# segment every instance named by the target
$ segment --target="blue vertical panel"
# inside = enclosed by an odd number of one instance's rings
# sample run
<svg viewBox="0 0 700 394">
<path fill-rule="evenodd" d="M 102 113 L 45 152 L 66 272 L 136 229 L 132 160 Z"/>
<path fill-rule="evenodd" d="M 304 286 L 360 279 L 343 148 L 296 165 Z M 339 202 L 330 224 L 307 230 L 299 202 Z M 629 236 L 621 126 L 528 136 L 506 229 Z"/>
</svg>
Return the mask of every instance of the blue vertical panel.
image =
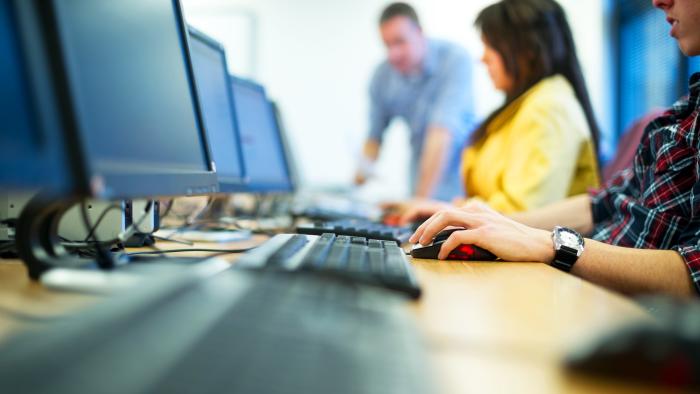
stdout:
<svg viewBox="0 0 700 394">
<path fill-rule="evenodd" d="M 688 76 L 689 77 L 694 73 L 700 72 L 700 56 L 698 57 L 694 57 L 689 59 L 688 70 L 689 71 Z"/>
<path fill-rule="evenodd" d="M 645 0 L 629 0 L 622 3 L 620 26 L 619 100 L 618 127 L 620 134 L 635 121 L 653 109 L 668 107 L 682 95 L 685 77 L 682 73 L 680 66 L 684 60 L 675 41 L 669 37 L 669 27 L 660 11 L 653 8 L 652 4 Z"/>
</svg>

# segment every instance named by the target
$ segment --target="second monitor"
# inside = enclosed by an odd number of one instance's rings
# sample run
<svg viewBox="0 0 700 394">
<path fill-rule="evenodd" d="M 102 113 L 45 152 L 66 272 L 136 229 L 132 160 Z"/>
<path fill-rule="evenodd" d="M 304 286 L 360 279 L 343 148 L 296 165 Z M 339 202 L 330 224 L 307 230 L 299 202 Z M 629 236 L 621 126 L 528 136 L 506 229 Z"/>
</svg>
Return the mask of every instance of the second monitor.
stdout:
<svg viewBox="0 0 700 394">
<path fill-rule="evenodd" d="M 272 192 L 287 193 L 293 192 L 294 187 L 282 137 L 276 121 L 273 108 L 267 97 L 263 87 L 253 82 L 232 76 L 231 83 L 238 123 L 240 130 L 248 182 L 246 191 L 251 192 L 274 193 Z"/>
<path fill-rule="evenodd" d="M 230 84 L 225 52 L 222 45 L 198 30 L 189 27 L 190 47 L 198 96 L 210 147 L 216 168 L 220 191 L 225 192 L 231 192 L 240 191 L 245 181 L 246 170 L 241 147 L 241 141 L 237 125 L 233 102 L 233 94 L 229 88 Z"/>
</svg>

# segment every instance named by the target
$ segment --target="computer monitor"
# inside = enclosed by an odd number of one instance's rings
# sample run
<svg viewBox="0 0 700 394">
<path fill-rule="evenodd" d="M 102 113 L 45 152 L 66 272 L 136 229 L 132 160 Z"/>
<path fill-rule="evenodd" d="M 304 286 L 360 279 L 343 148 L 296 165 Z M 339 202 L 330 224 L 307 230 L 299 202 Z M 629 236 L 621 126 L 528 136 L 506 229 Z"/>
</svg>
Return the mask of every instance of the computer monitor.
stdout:
<svg viewBox="0 0 700 394">
<path fill-rule="evenodd" d="M 32 2 L 15 0 L 0 0 L 0 191 L 41 190 L 61 193 L 69 191 L 73 186 L 71 163 L 67 156 L 61 120 L 45 49 L 39 27 L 38 13 Z"/>
<path fill-rule="evenodd" d="M 208 139 L 215 164 L 221 193 L 240 191 L 245 181 L 245 172 L 240 137 L 237 126 L 229 77 L 225 50 L 221 44 L 203 33 L 189 26 L 190 48 L 200 106 Z"/>
<path fill-rule="evenodd" d="M 251 81 L 232 76 L 231 83 L 238 122 L 242 140 L 243 154 L 247 171 L 248 184 L 245 190 L 251 192 L 271 193 L 275 192 L 285 193 L 294 191 L 281 136 L 276 124 L 274 112 L 263 87 Z"/>
<path fill-rule="evenodd" d="M 206 194 L 217 191 L 218 185 L 200 113 L 191 64 L 187 32 L 178 0 L 70 0 L 44 1 L 49 23 L 48 36 L 55 39 L 71 125 L 82 152 L 82 166 L 90 195 L 107 199 L 123 199 L 151 196 Z"/>
<path fill-rule="evenodd" d="M 66 253 L 56 232 L 63 214 L 78 198 L 93 197 L 109 200 L 120 200 L 148 197 L 205 194 L 218 192 L 218 184 L 200 111 L 189 50 L 188 36 L 179 0 L 16 0 L 35 5 L 41 21 L 36 27 L 44 41 L 49 71 L 43 76 L 32 70 L 31 75 L 38 78 L 53 77 L 66 144 L 71 153 L 67 160 L 72 170 L 68 172 L 77 180 L 70 195 L 54 199 L 40 194 L 26 204 L 17 223 L 15 242 L 19 255 L 26 264 L 31 277 L 36 279 L 49 267 L 82 265 Z M 114 262 L 97 245 L 99 265 L 109 268 Z"/>
</svg>

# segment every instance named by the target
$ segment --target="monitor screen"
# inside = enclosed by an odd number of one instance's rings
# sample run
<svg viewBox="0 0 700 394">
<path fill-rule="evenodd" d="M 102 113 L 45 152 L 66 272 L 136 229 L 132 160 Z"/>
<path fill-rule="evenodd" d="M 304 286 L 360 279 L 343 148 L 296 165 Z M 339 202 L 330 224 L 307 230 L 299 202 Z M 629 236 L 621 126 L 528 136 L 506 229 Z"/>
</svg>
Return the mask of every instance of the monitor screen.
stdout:
<svg viewBox="0 0 700 394">
<path fill-rule="evenodd" d="M 74 126 L 81 144 L 90 189 L 93 195 L 105 198 L 128 198 L 152 196 L 203 194 L 215 191 L 218 187 L 203 127 L 194 85 L 186 32 L 179 0 L 73 0 L 69 1 L 53 0 L 52 8 L 72 110 Z"/>
<path fill-rule="evenodd" d="M 217 176 L 219 181 L 220 191 L 225 192 L 238 191 L 243 183 L 245 174 L 239 134 L 237 128 L 229 77 L 226 60 L 226 55 L 222 45 L 197 30 L 190 28 L 190 48 L 200 106 L 204 121 L 205 128 L 211 151 L 216 167 Z"/>
<path fill-rule="evenodd" d="M 252 82 L 231 76 L 232 88 L 237 117 L 241 135 L 243 151 L 247 173 L 248 182 L 247 190 L 259 192 L 292 192 L 292 184 L 282 141 L 276 122 L 272 106 L 268 100 L 263 87 Z"/>
<path fill-rule="evenodd" d="M 72 187 L 70 168 L 64 148 L 62 129 L 50 75 L 47 56 L 41 37 L 36 9 L 27 1 L 0 0 L 0 190 L 49 190 L 53 192 L 66 192 Z"/>
</svg>

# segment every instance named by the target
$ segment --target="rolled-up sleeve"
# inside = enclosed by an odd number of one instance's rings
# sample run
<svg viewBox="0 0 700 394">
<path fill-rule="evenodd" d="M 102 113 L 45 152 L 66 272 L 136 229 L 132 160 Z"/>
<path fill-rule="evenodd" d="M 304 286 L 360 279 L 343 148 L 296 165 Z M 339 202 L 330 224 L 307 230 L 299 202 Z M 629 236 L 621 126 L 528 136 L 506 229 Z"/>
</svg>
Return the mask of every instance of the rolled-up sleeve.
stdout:
<svg viewBox="0 0 700 394">
<path fill-rule="evenodd" d="M 695 202 L 692 206 L 693 213 L 691 220 L 681 235 L 679 241 L 679 245 L 676 249 L 683 259 L 687 267 L 692 280 L 699 295 L 700 295 L 700 205 Z M 693 197 L 691 201 L 696 202 L 700 196 L 700 184 L 696 183 L 692 190 Z M 700 172 L 700 168 L 697 168 L 696 171 Z M 700 167 L 700 163 L 695 166 Z"/>
<path fill-rule="evenodd" d="M 386 77 L 380 67 L 375 73 L 371 81 L 369 89 L 370 106 L 369 113 L 369 134 L 368 138 L 381 143 L 385 131 L 391 121 L 391 117 L 382 98 L 382 91 L 385 89 Z"/>
<path fill-rule="evenodd" d="M 475 123 L 474 112 L 474 101 L 472 92 L 472 66 L 470 58 L 466 55 L 455 55 L 441 72 L 438 93 L 428 120 L 428 125 L 442 127 L 448 129 L 456 136 L 465 137 Z"/>
<path fill-rule="evenodd" d="M 627 196 L 634 195 L 634 173 L 631 167 L 620 172 L 602 188 L 590 191 L 589 195 L 591 199 L 591 207 L 594 224 L 604 222 L 613 217 L 618 210 L 619 200 L 620 196 Z"/>
<path fill-rule="evenodd" d="M 698 243 L 688 245 L 681 245 L 676 249 L 683 259 L 688 269 L 698 295 L 700 295 L 700 244 Z"/>
</svg>

